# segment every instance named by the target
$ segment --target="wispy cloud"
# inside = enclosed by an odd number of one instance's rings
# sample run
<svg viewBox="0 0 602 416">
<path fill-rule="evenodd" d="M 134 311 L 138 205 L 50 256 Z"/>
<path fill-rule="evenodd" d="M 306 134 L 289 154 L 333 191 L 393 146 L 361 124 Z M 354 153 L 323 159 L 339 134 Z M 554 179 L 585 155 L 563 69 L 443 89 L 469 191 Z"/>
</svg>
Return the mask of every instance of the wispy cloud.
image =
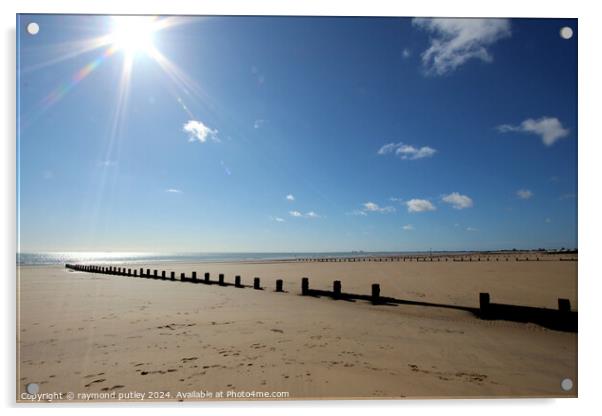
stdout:
<svg viewBox="0 0 602 416">
<path fill-rule="evenodd" d="M 459 210 L 472 207 L 473 205 L 473 200 L 469 196 L 461 194 L 457 192 L 454 192 L 449 194 L 442 197 L 442 200 L 446 203 L 450 204 L 453 208 Z"/>
<path fill-rule="evenodd" d="M 362 205 L 362 212 L 367 212 L 390 213 L 395 212 L 395 208 L 391 206 L 386 206 L 382 207 L 375 203 L 371 202 L 367 202 L 363 204 Z"/>
<path fill-rule="evenodd" d="M 530 118 L 525 120 L 518 125 L 505 124 L 497 126 L 497 130 L 501 133 L 517 132 L 521 133 L 534 134 L 540 136 L 544 145 L 551 146 L 559 140 L 569 135 L 569 130 L 563 127 L 563 126 L 559 119 L 555 117 L 544 117 L 537 119 Z"/>
<path fill-rule="evenodd" d="M 407 48 L 405 48 L 402 50 L 402 54 L 403 58 L 409 58 L 411 55 L 411 50 Z"/>
<path fill-rule="evenodd" d="M 473 227 L 468 227 L 467 226 L 466 231 L 470 232 L 474 232 L 478 231 L 478 229 Z"/>
<path fill-rule="evenodd" d="M 286 221 L 283 218 L 279 217 L 270 217 L 270 219 L 276 222 L 280 222 L 281 223 Z"/>
<path fill-rule="evenodd" d="M 293 210 L 294 211 L 289 211 L 289 215 L 293 217 L 300 218 L 311 218 L 309 219 L 321 218 L 321 216 L 315 212 L 314 211 L 310 211 L 304 214 L 303 213 L 299 211 Z"/>
<path fill-rule="evenodd" d="M 218 134 L 218 130 L 210 128 L 201 121 L 194 120 L 190 120 L 184 124 L 183 129 L 184 132 L 188 133 L 189 137 L 189 141 L 198 141 L 202 143 L 206 142 L 209 139 L 218 142 L 220 141 L 217 135 Z"/>
<path fill-rule="evenodd" d="M 511 27 L 510 20 L 489 18 L 484 19 L 472 18 L 413 18 L 413 25 L 431 34 L 430 45 L 421 55 L 423 66 L 428 75 L 443 75 L 453 71 L 471 59 L 476 59 L 486 62 L 493 62 L 493 57 L 488 48 L 499 40 L 511 35 Z"/>
<path fill-rule="evenodd" d="M 170 193 L 182 193 L 182 190 L 174 188 L 168 188 L 170 189 L 166 189 L 165 192 Z"/>
<path fill-rule="evenodd" d="M 97 166 L 102 167 L 110 167 L 115 166 L 117 165 L 117 161 L 108 160 L 104 160 L 97 163 Z"/>
<path fill-rule="evenodd" d="M 295 197 L 291 194 L 287 194 L 289 195 L 286 195 L 285 199 L 289 201 L 295 201 Z"/>
<path fill-rule="evenodd" d="M 399 142 L 400 143 L 391 143 L 383 145 L 377 152 L 379 155 L 394 154 L 399 157 L 403 160 L 413 160 L 431 157 L 436 153 L 436 150 L 428 146 L 424 146 L 419 148 Z"/>
<path fill-rule="evenodd" d="M 531 190 L 525 189 L 521 189 L 517 191 L 516 194 L 518 198 L 526 200 L 532 198 L 534 194 L 533 193 Z"/>
<path fill-rule="evenodd" d="M 420 212 L 433 211 L 437 209 L 429 200 L 423 199 L 412 199 L 406 202 L 408 212 L 413 213 Z"/>
<path fill-rule="evenodd" d="M 559 198 L 561 200 L 569 199 L 573 199 L 577 197 L 578 196 L 574 193 L 564 193 L 566 194 L 562 194 Z"/>
<path fill-rule="evenodd" d="M 265 120 L 261 119 L 258 119 L 254 121 L 254 129 L 258 129 L 262 127 L 265 123 Z"/>
<path fill-rule="evenodd" d="M 411 231 L 415 229 L 413 225 L 409 224 L 407 224 L 403 226 L 402 225 L 402 229 L 406 231 Z"/>
</svg>

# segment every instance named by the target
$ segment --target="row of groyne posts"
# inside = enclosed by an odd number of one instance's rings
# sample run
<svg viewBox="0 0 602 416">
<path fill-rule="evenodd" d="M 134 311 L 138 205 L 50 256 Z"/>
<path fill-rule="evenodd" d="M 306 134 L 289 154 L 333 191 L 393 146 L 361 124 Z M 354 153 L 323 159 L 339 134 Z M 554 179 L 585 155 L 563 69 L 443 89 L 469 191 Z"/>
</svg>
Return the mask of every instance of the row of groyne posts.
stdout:
<svg viewBox="0 0 602 416">
<path fill-rule="evenodd" d="M 242 284 L 242 280 L 240 275 L 235 275 L 235 280 L 233 284 L 225 281 L 225 275 L 220 273 L 217 282 L 210 279 L 210 273 L 204 273 L 204 279 L 198 279 L 196 270 L 188 278 L 184 272 L 180 273 L 179 279 L 176 279 L 176 273 L 171 271 L 168 278 L 166 271 L 154 270 L 141 268 L 136 269 L 112 266 L 81 265 L 71 264 L 65 264 L 66 268 L 72 270 L 93 273 L 146 278 L 196 283 L 213 284 L 217 284 L 221 286 L 233 286 L 239 288 L 250 287 Z M 367 296 L 344 294 L 342 291 L 342 286 L 341 281 L 337 280 L 333 282 L 333 292 L 309 289 L 309 278 L 303 277 L 301 281 L 301 293 L 303 296 L 314 295 L 330 295 L 334 298 L 347 298 L 351 296 L 356 297 L 367 298 Z M 368 298 L 374 303 L 380 303 L 381 298 L 380 293 L 380 285 L 376 283 L 372 285 L 371 296 Z M 264 290 L 259 277 L 254 277 L 252 287 L 256 290 Z M 283 279 L 276 279 L 275 292 L 284 292 L 283 287 Z"/>
<path fill-rule="evenodd" d="M 371 285 L 371 295 L 347 293 L 342 292 L 342 285 L 340 280 L 335 280 L 331 291 L 315 289 L 310 289 L 308 277 L 302 277 L 301 282 L 301 296 L 324 296 L 344 300 L 364 300 L 376 304 L 395 306 L 399 304 L 453 309 L 468 311 L 482 319 L 499 320 L 504 320 L 535 323 L 549 328 L 573 332 L 577 332 L 577 312 L 571 310 L 570 299 L 558 298 L 558 309 L 552 309 L 496 303 L 492 303 L 490 293 L 479 293 L 479 308 L 428 302 L 399 299 L 381 296 L 380 284 L 376 283 Z M 131 268 L 112 266 L 65 264 L 66 269 L 85 272 L 165 280 L 209 284 L 216 284 L 220 286 L 233 286 L 237 288 L 251 287 L 242 284 L 241 275 L 236 275 L 234 283 L 226 282 L 224 274 L 218 274 L 218 281 L 210 280 L 210 273 L 204 273 L 204 279 L 199 279 L 196 272 L 192 272 L 191 276 L 187 276 L 184 272 L 180 273 L 179 279 L 176 279 L 176 273 L 171 271 L 168 278 L 166 271 L 160 271 L 156 269 Z M 252 288 L 256 290 L 264 290 L 259 277 L 254 277 Z M 274 292 L 284 292 L 282 279 L 277 279 Z"/>
<path fill-rule="evenodd" d="M 329 263 L 350 262 L 450 262 L 490 262 L 511 261 L 511 257 L 503 256 L 450 256 L 393 256 L 381 257 L 365 256 L 363 257 L 346 257 L 296 258 L 295 262 L 325 262 Z M 535 256 L 537 257 L 524 257 L 516 256 L 512 260 L 518 262 L 559 260 L 560 261 L 577 261 L 577 259 L 572 257 L 566 257 L 546 259 L 545 257 Z"/>
</svg>

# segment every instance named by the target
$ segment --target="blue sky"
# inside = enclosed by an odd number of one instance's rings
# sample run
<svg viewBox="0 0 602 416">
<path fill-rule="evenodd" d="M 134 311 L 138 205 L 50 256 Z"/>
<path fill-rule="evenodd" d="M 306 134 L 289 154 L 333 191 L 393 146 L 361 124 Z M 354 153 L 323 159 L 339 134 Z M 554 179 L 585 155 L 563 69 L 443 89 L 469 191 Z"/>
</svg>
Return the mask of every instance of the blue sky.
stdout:
<svg viewBox="0 0 602 416">
<path fill-rule="evenodd" d="M 152 43 L 136 38 L 140 20 L 117 20 L 104 16 L 22 15 L 18 17 L 19 67 L 19 213 L 20 251 L 335 251 L 358 250 L 375 251 L 577 247 L 577 21 L 573 19 L 469 19 L 237 17 L 173 18 L 153 21 Z M 25 29 L 35 20 L 40 32 L 30 36 Z M 560 37 L 561 27 L 572 27 L 572 39 Z"/>
</svg>

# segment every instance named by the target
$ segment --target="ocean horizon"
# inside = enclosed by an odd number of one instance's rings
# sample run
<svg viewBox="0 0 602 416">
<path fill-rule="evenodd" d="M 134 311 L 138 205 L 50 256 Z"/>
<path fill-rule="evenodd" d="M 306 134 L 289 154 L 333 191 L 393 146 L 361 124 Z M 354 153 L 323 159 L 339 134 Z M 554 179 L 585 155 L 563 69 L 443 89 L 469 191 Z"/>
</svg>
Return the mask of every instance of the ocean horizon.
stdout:
<svg viewBox="0 0 602 416">
<path fill-rule="evenodd" d="M 51 265 L 71 263 L 117 264 L 124 263 L 141 264 L 145 263 L 186 262 L 195 263 L 214 262 L 258 261 L 281 260 L 292 260 L 300 258 L 330 258 L 353 257 L 428 255 L 433 254 L 442 255 L 446 254 L 512 252 L 511 248 L 498 250 L 442 250 L 410 251 L 377 251 L 373 252 L 365 251 L 317 252 L 176 252 L 170 253 L 142 252 L 31 252 L 17 253 L 17 265 Z M 522 249 L 517 251 L 540 251 L 533 249 Z"/>
</svg>

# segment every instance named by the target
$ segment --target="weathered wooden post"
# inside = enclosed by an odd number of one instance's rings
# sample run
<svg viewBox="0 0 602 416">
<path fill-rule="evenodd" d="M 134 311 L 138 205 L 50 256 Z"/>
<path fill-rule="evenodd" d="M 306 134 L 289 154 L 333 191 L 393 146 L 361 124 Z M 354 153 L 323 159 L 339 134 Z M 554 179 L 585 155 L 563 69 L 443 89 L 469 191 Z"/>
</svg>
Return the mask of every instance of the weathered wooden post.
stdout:
<svg viewBox="0 0 602 416">
<path fill-rule="evenodd" d="M 175 272 L 173 271 L 171 271 L 170 276 L 171 280 L 174 281 L 175 279 Z"/>
<path fill-rule="evenodd" d="M 164 280 L 166 279 L 166 272 L 163 270 L 161 273 L 161 279 Z"/>
<path fill-rule="evenodd" d="M 127 275 L 130 276 L 132 275 L 132 271 L 131 268 L 128 268 L 127 271 Z"/>
<path fill-rule="evenodd" d="M 209 284 L 210 282 L 210 273 L 206 272 L 204 275 L 204 279 L 205 283 Z"/>
<path fill-rule="evenodd" d="M 375 283 L 376 284 L 372 284 L 371 296 L 371 300 L 373 304 L 375 304 L 379 303 L 380 293 L 380 285 Z"/>
<path fill-rule="evenodd" d="M 146 277 L 150 278 L 151 276 L 151 271 L 152 270 L 148 269 L 147 268 Z"/>
<path fill-rule="evenodd" d="M 195 284 L 197 281 L 197 273 L 198 272 L 194 271 L 192 273 L 192 280 Z"/>
<path fill-rule="evenodd" d="M 183 282 L 186 281 L 185 273 L 183 271 L 180 276 L 180 280 Z"/>
<path fill-rule="evenodd" d="M 224 279 L 224 274 L 219 274 L 219 285 L 222 286 L 225 284 Z"/>
<path fill-rule="evenodd" d="M 153 278 L 156 279 L 158 278 L 158 270 L 156 269 L 154 269 L 153 274 Z"/>
<path fill-rule="evenodd" d="M 260 278 L 258 277 L 254 277 L 254 289 L 258 290 L 261 289 L 260 284 Z"/>
<path fill-rule="evenodd" d="M 235 278 L 235 287 L 240 288 L 241 286 L 241 277 L 240 275 L 236 275 Z"/>
<path fill-rule="evenodd" d="M 562 313 L 566 313 L 570 312 L 571 308 L 570 299 L 560 298 L 558 300 L 558 310 Z"/>
<path fill-rule="evenodd" d="M 281 279 L 277 279 L 276 282 L 276 292 L 283 292 L 283 280 Z"/>
<path fill-rule="evenodd" d="M 489 293 L 480 293 L 479 296 L 479 305 L 481 317 L 488 317 L 490 310 L 490 297 Z"/>
<path fill-rule="evenodd" d="M 143 268 L 140 268 L 140 277 L 144 277 Z"/>
<path fill-rule="evenodd" d="M 302 291 L 302 295 L 305 296 L 309 295 L 309 280 L 307 277 L 303 277 L 302 280 L 302 286 L 301 284 Z"/>
<path fill-rule="evenodd" d="M 333 297 L 336 299 L 340 298 L 341 294 L 341 281 L 337 280 L 333 282 Z"/>
<path fill-rule="evenodd" d="M 137 277 L 138 273 L 138 272 L 135 268 L 133 273 L 134 277 Z"/>
</svg>

